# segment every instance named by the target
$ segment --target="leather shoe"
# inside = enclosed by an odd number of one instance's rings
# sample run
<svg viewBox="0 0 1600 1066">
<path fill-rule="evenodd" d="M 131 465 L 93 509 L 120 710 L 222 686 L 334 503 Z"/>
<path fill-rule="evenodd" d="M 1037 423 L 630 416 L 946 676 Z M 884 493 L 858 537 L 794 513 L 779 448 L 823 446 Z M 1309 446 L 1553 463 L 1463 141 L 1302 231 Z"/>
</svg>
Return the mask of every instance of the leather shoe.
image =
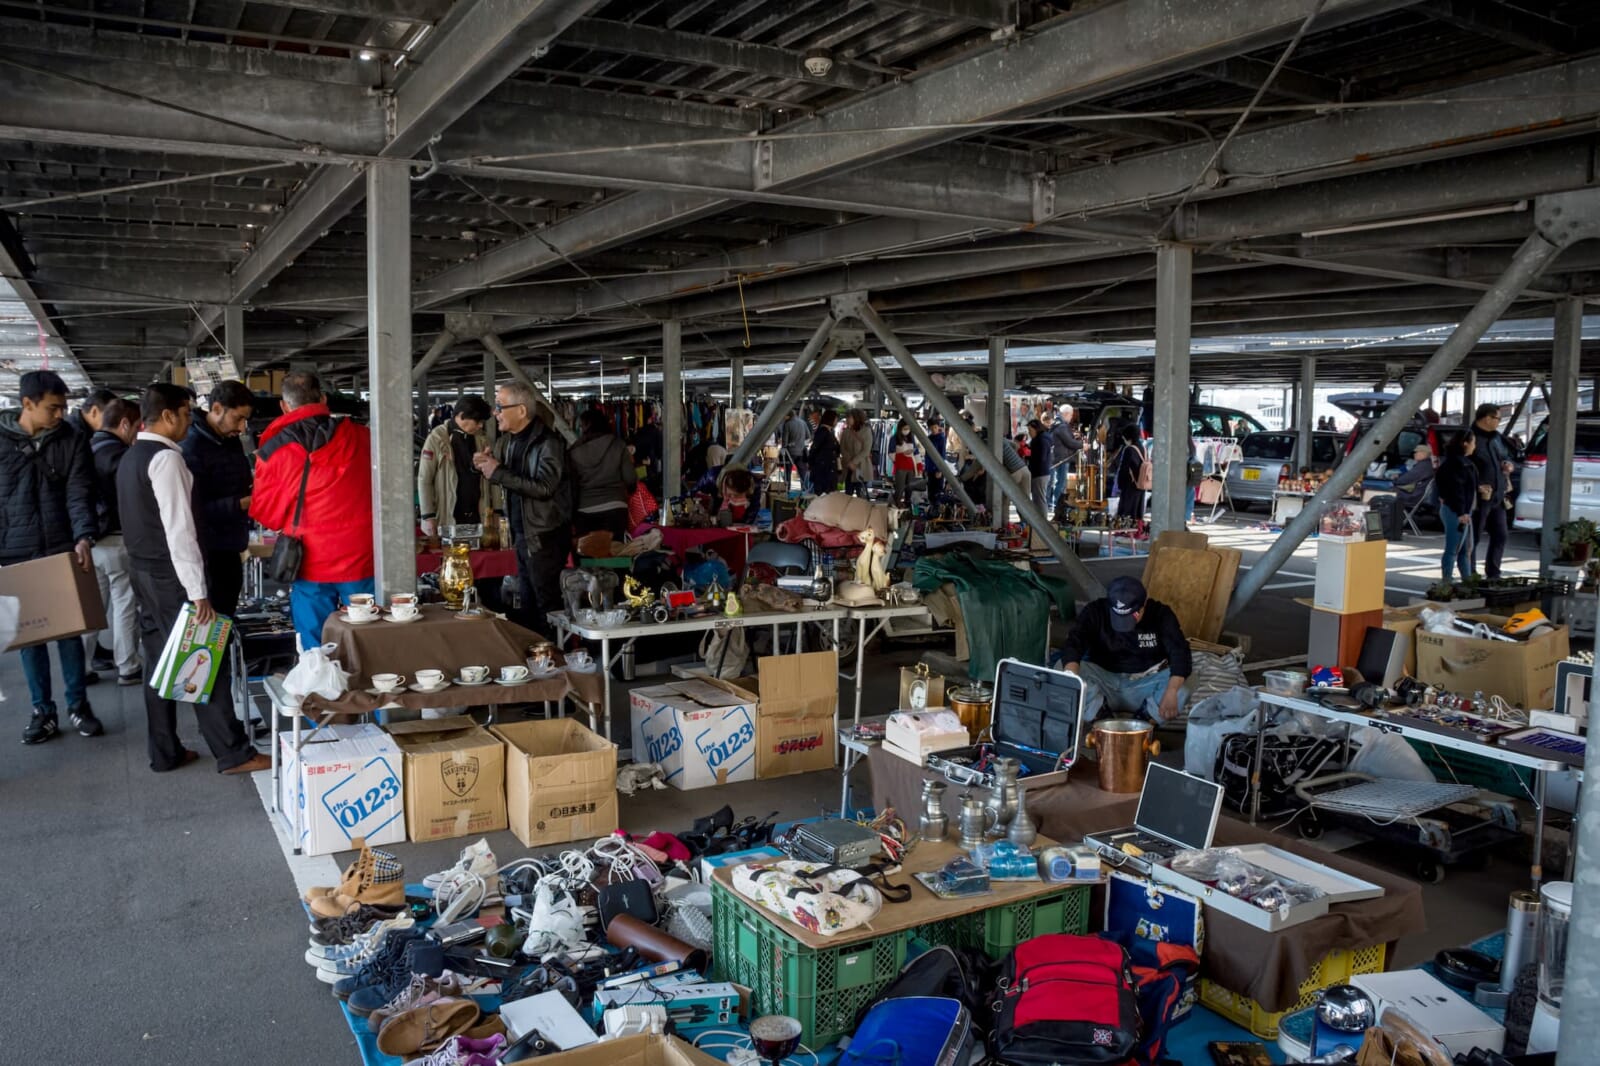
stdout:
<svg viewBox="0 0 1600 1066">
<path fill-rule="evenodd" d="M 391 1017 L 382 1027 L 377 1040 L 379 1051 L 402 1058 L 433 1050 L 452 1038 L 465 1032 L 476 1024 L 481 1010 L 471 999 L 445 998 Z"/>
<path fill-rule="evenodd" d="M 247 761 L 219 772 L 232 775 L 247 774 L 264 770 L 270 770 L 272 764 L 269 757 L 258 752 Z"/>
</svg>

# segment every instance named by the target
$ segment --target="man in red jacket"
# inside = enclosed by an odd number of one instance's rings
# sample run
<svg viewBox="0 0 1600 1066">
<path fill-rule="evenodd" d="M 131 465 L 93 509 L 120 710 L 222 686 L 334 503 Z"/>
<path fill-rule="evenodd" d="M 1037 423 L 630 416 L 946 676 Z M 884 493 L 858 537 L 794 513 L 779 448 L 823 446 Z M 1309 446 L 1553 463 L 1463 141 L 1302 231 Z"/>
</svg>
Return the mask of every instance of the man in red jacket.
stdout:
<svg viewBox="0 0 1600 1066">
<path fill-rule="evenodd" d="M 266 427 L 257 451 L 255 483 L 249 514 L 264 526 L 299 538 L 305 547 L 302 568 L 291 589 L 291 613 L 303 650 L 321 644 L 324 621 L 352 594 L 374 592 L 374 555 L 370 470 L 370 436 L 366 427 L 329 411 L 316 374 L 298 370 L 284 379 L 281 406 L 284 414 Z M 304 477 L 304 501 L 295 517 Z"/>
</svg>

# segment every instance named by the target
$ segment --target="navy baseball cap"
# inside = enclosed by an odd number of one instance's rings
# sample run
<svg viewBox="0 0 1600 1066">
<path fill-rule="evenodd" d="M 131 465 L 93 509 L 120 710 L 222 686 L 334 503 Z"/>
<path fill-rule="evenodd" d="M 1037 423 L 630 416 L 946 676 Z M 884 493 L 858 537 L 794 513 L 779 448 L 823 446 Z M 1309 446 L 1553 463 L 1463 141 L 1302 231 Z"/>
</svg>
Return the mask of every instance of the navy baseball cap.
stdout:
<svg viewBox="0 0 1600 1066">
<path fill-rule="evenodd" d="M 1108 584 L 1106 596 L 1110 610 L 1112 628 L 1119 632 L 1133 631 L 1137 624 L 1137 614 L 1145 605 L 1147 598 L 1146 589 L 1138 579 L 1130 576 L 1122 576 L 1114 579 Z"/>
</svg>

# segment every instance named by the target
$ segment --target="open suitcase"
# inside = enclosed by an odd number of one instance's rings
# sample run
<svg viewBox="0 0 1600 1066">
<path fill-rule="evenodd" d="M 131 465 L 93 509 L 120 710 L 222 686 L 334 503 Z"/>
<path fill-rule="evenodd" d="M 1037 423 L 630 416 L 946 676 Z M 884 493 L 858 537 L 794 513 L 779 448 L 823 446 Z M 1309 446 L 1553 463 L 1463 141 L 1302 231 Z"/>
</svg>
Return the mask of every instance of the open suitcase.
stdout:
<svg viewBox="0 0 1600 1066">
<path fill-rule="evenodd" d="M 1064 782 L 1079 753 L 1085 687 L 1079 675 L 1006 658 L 997 663 L 989 727 L 978 744 L 929 753 L 924 764 L 960 784 L 987 788 L 993 786 L 992 760 L 999 755 L 1017 758 L 1025 769 L 1019 783 L 1026 788 Z"/>
</svg>

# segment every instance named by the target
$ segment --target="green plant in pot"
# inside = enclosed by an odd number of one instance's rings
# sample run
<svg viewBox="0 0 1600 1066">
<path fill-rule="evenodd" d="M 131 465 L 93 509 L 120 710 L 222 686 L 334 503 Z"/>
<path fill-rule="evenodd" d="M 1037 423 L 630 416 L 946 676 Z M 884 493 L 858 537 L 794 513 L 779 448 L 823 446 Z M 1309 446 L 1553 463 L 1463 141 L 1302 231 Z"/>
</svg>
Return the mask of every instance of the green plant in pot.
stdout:
<svg viewBox="0 0 1600 1066">
<path fill-rule="evenodd" d="M 1557 525 L 1556 530 L 1559 540 L 1558 562 L 1566 564 L 1577 565 L 1586 563 L 1590 557 L 1592 550 L 1600 540 L 1600 527 L 1592 520 L 1585 518 L 1577 518 Z"/>
</svg>

